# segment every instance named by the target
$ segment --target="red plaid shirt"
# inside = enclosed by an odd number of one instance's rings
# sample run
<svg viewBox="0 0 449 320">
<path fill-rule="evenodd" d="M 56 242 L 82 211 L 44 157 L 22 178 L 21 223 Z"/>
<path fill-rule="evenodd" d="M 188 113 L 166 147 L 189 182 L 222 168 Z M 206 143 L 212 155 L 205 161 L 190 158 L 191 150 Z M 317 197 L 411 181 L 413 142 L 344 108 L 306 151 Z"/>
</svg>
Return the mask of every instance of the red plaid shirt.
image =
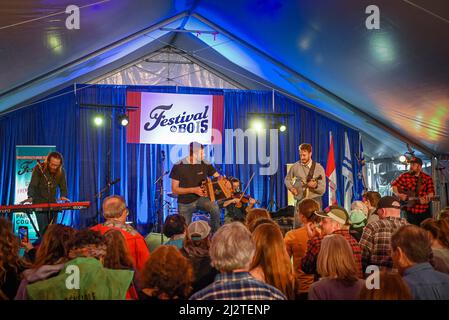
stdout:
<svg viewBox="0 0 449 320">
<path fill-rule="evenodd" d="M 405 172 L 400 175 L 391 185 L 399 188 L 399 192 L 411 192 L 415 192 L 418 181 L 418 177 L 414 175 L 410 174 L 410 172 Z M 422 180 L 421 186 L 419 192 L 417 196 L 422 197 L 427 195 L 431 193 L 435 194 L 434 185 L 431 177 L 423 172 L 421 172 L 419 176 Z M 430 205 L 428 204 L 420 204 L 418 200 L 412 207 L 406 210 L 412 213 L 423 213 L 427 211 Z"/>
<path fill-rule="evenodd" d="M 316 236 L 308 241 L 308 246 L 307 251 L 305 255 L 301 261 L 301 266 L 304 273 L 309 274 L 313 274 L 317 275 L 317 259 L 321 246 L 321 242 L 323 238 Z M 357 241 L 350 235 L 349 230 L 337 230 L 332 234 L 339 234 L 343 236 L 347 240 L 350 245 L 352 249 L 358 272 L 357 276 L 360 278 L 363 278 L 361 253 L 361 249 Z"/>
</svg>

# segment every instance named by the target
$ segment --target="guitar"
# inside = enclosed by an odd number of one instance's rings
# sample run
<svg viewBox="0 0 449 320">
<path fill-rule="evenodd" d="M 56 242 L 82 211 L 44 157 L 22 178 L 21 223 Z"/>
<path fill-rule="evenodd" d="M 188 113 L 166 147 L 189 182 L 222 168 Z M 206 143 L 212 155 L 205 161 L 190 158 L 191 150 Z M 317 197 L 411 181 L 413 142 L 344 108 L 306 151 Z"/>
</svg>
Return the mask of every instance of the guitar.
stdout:
<svg viewBox="0 0 449 320">
<path fill-rule="evenodd" d="M 440 196 L 431 196 L 427 195 L 422 197 L 419 197 L 415 196 L 415 192 L 413 191 L 400 191 L 400 193 L 408 195 L 407 196 L 407 200 L 403 201 L 401 201 L 401 208 L 406 208 L 408 209 L 413 207 L 417 204 L 420 204 L 420 200 L 421 198 L 425 198 L 428 202 L 433 201 L 440 201 Z"/>
<path fill-rule="evenodd" d="M 310 190 L 310 189 L 311 188 L 307 187 L 307 183 L 311 181 L 316 182 L 323 179 L 322 175 L 319 176 L 314 178 L 313 178 L 308 181 L 307 181 L 304 179 L 296 179 L 296 180 L 293 185 L 294 189 L 299 193 L 293 197 L 297 200 L 301 200 L 304 199 L 309 198 Z M 300 197 L 300 192 L 302 189 L 302 197 Z"/>
</svg>

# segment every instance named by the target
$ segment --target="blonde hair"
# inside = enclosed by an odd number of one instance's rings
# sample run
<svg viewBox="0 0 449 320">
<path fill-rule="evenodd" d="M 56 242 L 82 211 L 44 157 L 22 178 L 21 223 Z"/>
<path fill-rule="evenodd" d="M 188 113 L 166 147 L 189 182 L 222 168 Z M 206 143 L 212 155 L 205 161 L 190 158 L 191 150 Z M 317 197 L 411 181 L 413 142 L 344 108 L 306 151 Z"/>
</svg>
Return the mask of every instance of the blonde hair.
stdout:
<svg viewBox="0 0 449 320">
<path fill-rule="evenodd" d="M 323 238 L 320 251 L 318 255 L 317 268 L 318 273 L 324 278 L 331 278 L 341 280 L 349 284 L 351 284 L 357 280 L 356 273 L 357 275 L 357 269 L 352 250 L 347 240 L 342 236 L 338 234 L 331 234 Z"/>
<path fill-rule="evenodd" d="M 211 246 L 209 250 L 212 264 L 217 270 L 225 272 L 231 272 L 237 269 L 248 269 L 254 254 L 255 246 L 251 234 L 243 224 L 239 222 L 232 222 L 221 227 L 214 235 L 211 242 Z"/>
</svg>

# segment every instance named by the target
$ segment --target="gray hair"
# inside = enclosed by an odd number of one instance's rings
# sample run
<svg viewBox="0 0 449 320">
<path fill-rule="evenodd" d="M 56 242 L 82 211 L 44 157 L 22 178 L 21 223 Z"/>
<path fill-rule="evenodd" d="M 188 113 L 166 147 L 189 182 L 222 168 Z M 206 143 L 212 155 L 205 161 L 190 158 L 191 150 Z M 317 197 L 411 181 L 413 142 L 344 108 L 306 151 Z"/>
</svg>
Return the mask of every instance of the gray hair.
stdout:
<svg viewBox="0 0 449 320">
<path fill-rule="evenodd" d="M 248 269 L 253 258 L 255 250 L 255 245 L 250 232 L 248 230 L 241 222 L 234 222 L 232 223 L 226 224 L 219 229 L 214 235 L 212 239 L 210 250 L 209 249 L 212 264 L 217 270 L 225 272 L 231 272 L 237 269 Z"/>
<path fill-rule="evenodd" d="M 121 216 L 126 207 L 125 199 L 122 197 L 118 195 L 112 195 L 107 197 L 106 197 L 103 202 L 103 214 L 106 219 L 117 218 Z"/>
</svg>

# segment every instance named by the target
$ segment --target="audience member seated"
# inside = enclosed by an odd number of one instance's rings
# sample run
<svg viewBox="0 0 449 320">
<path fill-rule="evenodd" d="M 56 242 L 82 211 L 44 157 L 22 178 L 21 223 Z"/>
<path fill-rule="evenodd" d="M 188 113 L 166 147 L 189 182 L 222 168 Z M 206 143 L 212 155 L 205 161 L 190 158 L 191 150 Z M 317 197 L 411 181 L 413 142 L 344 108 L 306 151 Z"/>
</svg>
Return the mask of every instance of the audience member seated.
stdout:
<svg viewBox="0 0 449 320">
<path fill-rule="evenodd" d="M 432 260 L 432 264 L 436 270 L 444 273 L 449 274 L 449 221 L 443 220 L 435 220 L 431 218 L 428 218 L 421 223 L 421 227 L 429 232 L 430 239 L 433 256 Z"/>
<path fill-rule="evenodd" d="M 449 300 L 449 275 L 436 271 L 429 262 L 431 255 L 431 243 L 427 232 L 421 228 L 413 225 L 408 225 L 400 228 L 393 235 L 391 240 L 392 254 L 394 264 L 411 290 L 413 297 L 418 300 Z"/>
<path fill-rule="evenodd" d="M 358 300 L 362 288 L 365 284 L 365 281 L 357 277 L 358 270 L 354 259 L 352 249 L 347 240 L 342 235 L 334 233 L 323 238 L 320 251 L 318 255 L 317 270 L 321 278 L 318 282 L 313 283 L 310 288 L 308 296 L 309 300 Z"/>
<path fill-rule="evenodd" d="M 381 196 L 379 192 L 372 191 L 368 191 L 363 194 L 363 201 L 367 207 L 368 209 L 368 216 L 367 214 L 368 219 L 368 223 L 378 220 L 379 220 L 379 218 L 377 214 L 377 205 L 379 201 L 381 198 Z"/>
<path fill-rule="evenodd" d="M 112 270 L 103 267 L 102 263 L 106 254 L 107 249 L 105 237 L 98 232 L 90 230 L 83 230 L 76 233 L 68 243 L 69 257 L 70 261 L 68 261 L 58 275 L 46 280 L 36 282 L 27 286 L 27 295 L 29 299 L 34 300 L 124 300 L 132 282 L 134 272 L 127 270 Z M 68 284 L 74 287 L 68 289 Z"/>
<path fill-rule="evenodd" d="M 129 251 L 133 259 L 134 266 L 137 271 L 140 271 L 143 267 L 150 255 L 149 251 L 144 238 L 131 226 L 126 224 L 126 219 L 129 212 L 128 211 L 124 198 L 116 195 L 113 195 L 106 198 L 103 203 L 103 214 L 107 222 L 92 227 L 92 230 L 100 232 L 102 234 L 111 229 L 119 230 L 125 238 L 128 246 Z"/>
<path fill-rule="evenodd" d="M 263 208 L 255 208 L 248 210 L 245 221 L 245 224 L 249 230 L 250 228 L 254 230 L 252 227 L 252 224 L 257 220 L 261 218 L 271 219 L 271 217 L 269 211 Z"/>
<path fill-rule="evenodd" d="M 401 275 L 396 272 L 392 272 L 384 270 L 377 273 L 379 278 L 378 286 L 374 286 L 369 280 L 367 280 L 374 288 L 368 288 L 368 286 L 363 286 L 360 295 L 360 300 L 412 300 L 413 297 L 409 288 L 402 278 Z"/>
<path fill-rule="evenodd" d="M 179 249 L 183 249 L 183 242 L 186 235 L 186 227 L 187 229 L 186 221 L 183 215 L 178 214 L 168 215 L 165 221 L 163 228 L 163 234 L 170 239 L 163 245 L 172 245 Z"/>
<path fill-rule="evenodd" d="M 4 218 L 0 218 L 0 300 L 9 300 L 14 299 L 20 284 L 22 272 L 28 267 L 27 263 L 20 258 L 19 253 L 19 239 L 14 234 L 12 225 L 10 221 Z"/>
<path fill-rule="evenodd" d="M 356 265 L 356 276 L 362 278 L 361 249 L 358 243 L 349 233 L 349 216 L 347 212 L 344 208 L 336 206 L 330 206 L 323 212 L 315 212 L 316 215 L 323 218 L 318 226 L 313 222 L 306 223 L 309 239 L 306 253 L 301 261 L 301 266 L 303 271 L 308 274 L 314 274 L 316 279 L 318 277 L 317 268 L 317 258 L 320 251 L 322 238 L 327 235 L 336 234 L 340 234 L 347 240 L 349 245 L 351 246 Z"/>
<path fill-rule="evenodd" d="M 135 271 L 133 259 L 129 252 L 126 240 L 120 231 L 115 229 L 111 229 L 105 232 L 104 236 L 106 240 L 107 249 L 103 264 L 104 268 L 119 270 L 128 270 Z M 135 272 L 131 287 L 130 288 L 127 293 L 126 299 L 130 299 L 137 300 L 138 298 L 135 275 Z"/>
<path fill-rule="evenodd" d="M 258 226 L 252 234 L 256 248 L 253 260 L 250 266 L 250 273 L 253 277 L 278 289 L 290 300 L 295 299 L 294 282 L 294 278 L 290 259 L 286 250 L 281 230 L 278 226 L 272 223 L 266 223 Z"/>
<path fill-rule="evenodd" d="M 15 299 L 18 300 L 27 300 L 26 289 L 29 284 L 44 280 L 52 277 L 58 275 L 68 260 L 68 243 L 76 232 L 73 228 L 59 224 L 49 225 L 36 252 L 36 258 L 31 269 L 25 270 L 23 273 L 23 279 L 21 283 Z"/>
<path fill-rule="evenodd" d="M 350 214 L 349 223 L 350 221 L 350 233 L 355 239 L 358 243 L 360 240 L 365 226 L 366 226 L 367 222 L 367 218 L 365 214 L 362 210 L 358 209 L 353 209 Z"/>
<path fill-rule="evenodd" d="M 363 232 L 362 237 L 359 243 L 362 250 L 362 264 L 365 271 L 368 265 L 375 265 L 389 269 L 393 268 L 393 264 L 391 256 L 391 237 L 393 233 L 399 229 L 399 228 L 408 224 L 406 220 L 400 217 L 400 203 L 395 197 L 387 196 L 380 199 L 377 206 L 377 213 L 380 219 L 376 221 L 367 224 Z"/>
<path fill-rule="evenodd" d="M 221 227 L 214 235 L 211 243 L 210 254 L 213 266 L 220 271 L 215 280 L 211 285 L 196 293 L 190 298 L 193 300 L 282 300 L 286 299 L 285 295 L 276 288 L 253 278 L 248 272 L 255 252 L 255 245 L 250 232 L 244 225 L 238 222 L 232 222 Z"/>
<path fill-rule="evenodd" d="M 211 261 L 209 253 L 210 245 L 210 233 L 211 229 L 208 223 L 202 220 L 194 221 L 188 226 L 188 230 L 183 249 L 180 252 L 189 259 L 192 265 L 194 273 L 193 292 L 194 293 L 204 288 L 213 282 L 218 272 L 216 269 L 211 266 Z"/>
<path fill-rule="evenodd" d="M 312 199 L 305 199 L 297 205 L 297 214 L 302 226 L 302 227 L 287 232 L 284 239 L 285 244 L 288 255 L 293 258 L 293 266 L 295 278 L 295 283 L 296 299 L 307 299 L 307 294 L 310 286 L 314 280 L 314 276 L 303 272 L 301 266 L 301 260 L 304 256 L 307 250 L 307 243 L 309 238 L 306 226 L 309 222 L 315 223 L 319 223 L 320 219 L 314 212 L 319 210 L 319 203 Z"/>
<path fill-rule="evenodd" d="M 180 251 L 175 247 L 171 245 L 164 245 L 157 248 L 152 254 L 150 258 L 146 263 L 141 273 L 141 283 L 140 287 L 143 288 L 141 294 L 141 299 L 150 300 L 187 299 L 191 292 L 194 278 L 193 271 L 190 261 L 182 255 Z"/>
<path fill-rule="evenodd" d="M 259 225 L 264 224 L 271 224 L 279 227 L 278 223 L 272 219 L 270 218 L 260 218 L 255 220 L 254 220 L 248 228 L 251 233 L 255 232 L 254 231 Z M 282 233 L 282 230 L 281 231 Z"/>
<path fill-rule="evenodd" d="M 161 233 L 150 232 L 145 238 L 145 241 L 150 252 L 150 254 L 158 247 L 162 245 L 170 239 L 163 235 L 163 233 L 161 238 Z"/>
</svg>

